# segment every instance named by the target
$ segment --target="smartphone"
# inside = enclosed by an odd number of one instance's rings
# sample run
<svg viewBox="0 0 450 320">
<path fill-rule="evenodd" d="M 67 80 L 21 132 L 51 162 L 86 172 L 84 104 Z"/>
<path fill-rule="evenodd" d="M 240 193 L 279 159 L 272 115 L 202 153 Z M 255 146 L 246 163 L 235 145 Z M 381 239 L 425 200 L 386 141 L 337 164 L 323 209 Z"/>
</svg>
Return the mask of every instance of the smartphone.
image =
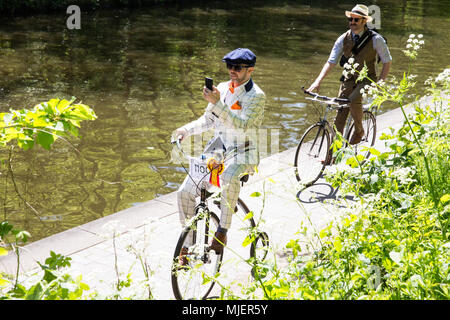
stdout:
<svg viewBox="0 0 450 320">
<path fill-rule="evenodd" d="M 213 90 L 213 79 L 211 78 L 205 77 L 205 85 L 209 90 Z"/>
</svg>

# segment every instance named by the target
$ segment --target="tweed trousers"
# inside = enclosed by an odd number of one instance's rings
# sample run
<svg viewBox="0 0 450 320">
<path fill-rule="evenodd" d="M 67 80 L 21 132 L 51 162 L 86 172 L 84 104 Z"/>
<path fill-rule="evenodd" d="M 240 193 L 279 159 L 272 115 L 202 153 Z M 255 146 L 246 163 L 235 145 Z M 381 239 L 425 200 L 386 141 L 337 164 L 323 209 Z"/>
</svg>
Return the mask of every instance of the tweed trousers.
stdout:
<svg viewBox="0 0 450 320">
<path fill-rule="evenodd" d="M 223 228 L 230 229 L 231 224 L 235 206 L 236 207 L 241 186 L 240 183 L 240 176 L 244 173 L 249 172 L 251 168 L 248 164 L 244 164 L 232 163 L 225 168 L 224 172 L 220 175 L 221 195 L 220 205 L 221 209 L 220 226 Z M 216 188 L 206 179 L 201 181 L 198 186 L 189 176 L 187 176 L 177 192 L 177 196 L 179 211 L 180 224 L 185 225 L 187 220 L 193 217 L 195 213 L 196 199 L 200 194 L 201 184 L 204 184 L 207 189 Z M 192 245 L 192 239 L 188 240 L 188 244 L 190 240 Z"/>
<path fill-rule="evenodd" d="M 341 84 L 339 91 L 338 98 L 348 98 L 351 102 L 349 108 L 340 109 L 337 113 L 334 123 L 338 131 L 342 134 L 349 112 L 350 112 L 355 124 L 355 129 L 354 136 L 361 137 L 364 135 L 364 129 L 362 125 L 363 113 L 362 101 L 362 97 L 360 91 L 366 83 L 359 83 L 357 84 L 353 81 L 346 81 Z M 361 139 L 358 139 L 357 143 Z"/>
</svg>

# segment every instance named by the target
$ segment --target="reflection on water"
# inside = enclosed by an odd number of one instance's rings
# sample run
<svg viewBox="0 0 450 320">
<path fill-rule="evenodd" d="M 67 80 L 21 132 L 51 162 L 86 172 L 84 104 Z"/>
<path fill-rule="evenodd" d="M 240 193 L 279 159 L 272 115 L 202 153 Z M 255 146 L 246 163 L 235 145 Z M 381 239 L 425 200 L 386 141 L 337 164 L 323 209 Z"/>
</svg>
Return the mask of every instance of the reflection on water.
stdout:
<svg viewBox="0 0 450 320">
<path fill-rule="evenodd" d="M 32 17 L 1 20 L 0 28 L 0 112 L 15 108 L 30 107 L 54 97 L 68 98 L 75 96 L 95 109 L 99 119 L 82 125 L 81 139 L 72 141 L 81 154 L 59 140 L 49 152 L 39 148 L 24 152 L 15 147 L 12 153 L 14 180 L 22 195 L 39 213 L 28 209 L 15 193 L 10 173 L 2 164 L 0 179 L 0 219 L 7 219 L 17 227 L 30 231 L 36 240 L 176 190 L 185 175 L 183 170 L 169 163 L 171 147 L 168 142 L 174 129 L 201 115 L 206 104 L 201 95 L 204 76 L 214 77 L 215 84 L 228 79 L 221 59 L 224 54 L 237 47 L 249 47 L 258 55 L 254 80 L 267 94 L 267 100 L 264 127 L 280 129 L 280 151 L 295 146 L 304 129 L 318 118 L 317 110 L 306 103 L 300 89 L 314 80 L 328 56 L 334 41 L 348 27 L 343 11 L 352 7 L 352 3 L 329 6 L 329 1 L 317 1 L 312 7 L 299 4 L 267 5 L 248 9 L 183 7 L 143 9 L 136 11 L 119 10 L 82 13 L 82 30 L 66 30 L 65 15 L 39 15 Z M 426 44 L 416 67 L 418 84 L 431 75 L 439 73 L 449 60 L 448 18 L 445 6 L 437 1 L 376 1 L 382 12 L 382 34 L 386 36 L 394 59 L 392 73 L 400 78 L 408 62 L 401 52 L 410 33 L 423 33 Z M 335 95 L 338 88 L 339 68 L 335 68 L 321 87 L 322 94 Z M 9 159 L 9 149 L 1 149 L 0 160 Z"/>
</svg>

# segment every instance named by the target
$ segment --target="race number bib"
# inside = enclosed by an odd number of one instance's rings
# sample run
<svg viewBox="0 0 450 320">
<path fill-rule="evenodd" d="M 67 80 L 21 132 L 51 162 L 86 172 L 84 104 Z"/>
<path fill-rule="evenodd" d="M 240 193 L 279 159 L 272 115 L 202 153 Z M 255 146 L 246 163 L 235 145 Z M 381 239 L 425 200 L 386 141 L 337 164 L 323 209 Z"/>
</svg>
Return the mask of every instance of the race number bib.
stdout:
<svg viewBox="0 0 450 320">
<path fill-rule="evenodd" d="M 198 158 L 191 158 L 190 161 L 190 169 L 189 167 L 191 177 L 196 181 L 200 181 L 205 179 L 209 179 L 209 173 L 210 173 L 207 167 L 206 161 Z"/>
</svg>

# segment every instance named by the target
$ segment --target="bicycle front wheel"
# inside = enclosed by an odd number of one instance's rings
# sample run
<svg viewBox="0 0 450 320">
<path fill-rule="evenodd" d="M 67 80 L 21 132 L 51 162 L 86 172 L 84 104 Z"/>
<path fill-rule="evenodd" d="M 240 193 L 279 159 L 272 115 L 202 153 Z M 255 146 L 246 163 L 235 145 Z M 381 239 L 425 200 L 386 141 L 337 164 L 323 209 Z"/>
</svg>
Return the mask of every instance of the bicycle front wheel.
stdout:
<svg viewBox="0 0 450 320">
<path fill-rule="evenodd" d="M 206 211 L 197 215 L 193 222 L 182 231 L 175 250 L 172 271 L 172 287 L 175 298 L 179 300 L 206 299 L 215 284 L 214 278 L 219 271 L 222 262 L 223 254 L 217 254 L 212 250 L 208 250 L 211 241 L 219 225 L 219 218 L 212 212 Z M 180 254 L 183 247 L 186 252 L 185 257 L 188 264 L 180 265 Z"/>
<path fill-rule="evenodd" d="M 376 119 L 372 112 L 365 110 L 363 113 L 363 118 L 362 123 L 364 131 L 364 135 L 360 143 L 354 145 L 355 151 L 356 154 L 360 154 L 364 156 L 364 159 L 368 159 L 371 155 L 369 148 L 375 144 L 376 136 Z M 347 139 L 349 142 L 354 132 L 354 122 L 350 127 Z"/>
<path fill-rule="evenodd" d="M 254 268 L 264 261 L 267 256 L 269 248 L 269 237 L 266 232 L 260 231 L 259 226 L 255 223 L 254 214 L 242 200 L 243 199 L 238 198 L 233 217 L 232 226 L 228 231 L 227 236 L 230 244 L 234 244 L 231 251 L 235 254 L 235 257 L 241 257 L 245 259 L 250 258 L 249 260 L 252 266 L 250 271 L 253 276 L 254 274 Z M 218 197 L 210 200 L 212 202 L 207 206 L 219 216 L 221 212 L 220 205 L 220 198 Z M 242 264 L 242 261 L 238 259 L 241 264 L 235 266 L 245 273 L 244 270 L 250 266 L 246 263 Z M 227 262 L 231 262 L 229 259 Z"/>
<path fill-rule="evenodd" d="M 318 180 L 321 175 L 322 174 L 326 164 L 330 161 L 331 155 L 330 149 L 331 143 L 330 134 L 326 127 L 320 124 L 316 124 L 307 129 L 307 130 L 302 137 L 296 151 L 294 162 L 296 177 L 298 181 L 302 183 L 307 187 L 311 185 Z"/>
</svg>

